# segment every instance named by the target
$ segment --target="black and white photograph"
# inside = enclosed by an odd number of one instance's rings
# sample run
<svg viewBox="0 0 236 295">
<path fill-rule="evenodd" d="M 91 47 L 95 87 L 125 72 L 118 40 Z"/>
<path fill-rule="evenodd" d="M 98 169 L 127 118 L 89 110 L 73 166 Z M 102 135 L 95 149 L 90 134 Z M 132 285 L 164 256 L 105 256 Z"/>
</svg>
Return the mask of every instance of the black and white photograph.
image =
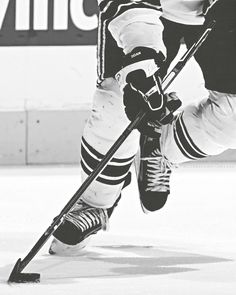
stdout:
<svg viewBox="0 0 236 295">
<path fill-rule="evenodd" d="M 144 295 L 236 295 L 236 18 L 236 0 L 0 0 L 0 261 L 0 294 L 7 295 Z"/>
</svg>

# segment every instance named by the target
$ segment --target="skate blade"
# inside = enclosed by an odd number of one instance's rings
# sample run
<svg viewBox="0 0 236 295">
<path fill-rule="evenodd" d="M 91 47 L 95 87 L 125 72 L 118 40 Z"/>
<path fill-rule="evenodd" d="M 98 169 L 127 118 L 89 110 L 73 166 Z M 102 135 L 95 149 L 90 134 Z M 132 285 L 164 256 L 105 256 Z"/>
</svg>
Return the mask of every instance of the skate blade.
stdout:
<svg viewBox="0 0 236 295">
<path fill-rule="evenodd" d="M 68 245 L 61 242 L 55 238 L 54 238 L 48 251 L 50 255 L 60 256 L 63 257 L 67 257 L 82 256 L 86 254 L 87 252 L 86 247 L 88 244 L 90 240 L 91 236 L 90 236 L 78 244 L 73 246 L 72 245 Z"/>
</svg>

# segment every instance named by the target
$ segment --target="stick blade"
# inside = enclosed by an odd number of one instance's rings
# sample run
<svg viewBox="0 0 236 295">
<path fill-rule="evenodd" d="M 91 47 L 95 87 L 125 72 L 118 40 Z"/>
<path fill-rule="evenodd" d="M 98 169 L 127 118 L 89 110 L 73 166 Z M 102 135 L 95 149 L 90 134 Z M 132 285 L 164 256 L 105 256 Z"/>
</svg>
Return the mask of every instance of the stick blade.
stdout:
<svg viewBox="0 0 236 295">
<path fill-rule="evenodd" d="M 40 282 L 40 274 L 38 273 L 21 273 L 20 271 L 21 259 L 19 258 L 16 263 L 9 277 L 8 282 L 9 283 L 36 283 Z"/>
</svg>

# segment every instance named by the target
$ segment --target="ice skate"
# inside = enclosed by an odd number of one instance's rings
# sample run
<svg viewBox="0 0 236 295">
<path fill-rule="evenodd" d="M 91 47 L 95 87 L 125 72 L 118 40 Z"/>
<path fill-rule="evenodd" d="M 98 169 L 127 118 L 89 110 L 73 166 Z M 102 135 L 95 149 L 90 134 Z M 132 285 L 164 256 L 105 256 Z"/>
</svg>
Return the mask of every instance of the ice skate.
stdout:
<svg viewBox="0 0 236 295">
<path fill-rule="evenodd" d="M 80 199 L 75 205 L 71 211 L 66 215 L 63 222 L 54 233 L 54 238 L 49 249 L 49 253 L 64 256 L 72 256 L 81 255 L 81 251 L 88 243 L 91 235 L 96 233 L 100 230 L 107 230 L 109 217 L 114 208 L 106 210 L 107 209 L 96 208 L 89 205 L 85 203 Z"/>
<path fill-rule="evenodd" d="M 161 153 L 160 148 L 159 139 L 147 137 L 142 135 L 140 139 L 140 155 L 137 156 L 136 163 L 136 168 L 138 179 L 138 184 L 140 196 L 140 199 L 143 211 L 146 213 L 157 210 L 164 206 L 165 203 L 170 192 L 169 184 L 171 172 L 171 164 Z"/>
</svg>

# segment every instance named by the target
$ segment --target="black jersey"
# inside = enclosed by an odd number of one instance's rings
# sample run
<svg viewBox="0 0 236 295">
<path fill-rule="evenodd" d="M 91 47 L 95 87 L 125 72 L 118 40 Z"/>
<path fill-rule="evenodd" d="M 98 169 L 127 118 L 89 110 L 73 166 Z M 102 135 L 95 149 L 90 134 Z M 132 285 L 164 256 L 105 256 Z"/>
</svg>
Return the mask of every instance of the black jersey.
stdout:
<svg viewBox="0 0 236 295">
<path fill-rule="evenodd" d="M 206 24 L 212 20 L 216 20 L 216 24 L 215 28 L 206 41 L 201 47 L 197 56 L 198 61 L 202 69 L 205 80 L 206 87 L 211 90 L 215 90 L 221 92 L 236 93 L 236 77 L 235 73 L 236 65 L 236 0 L 214 0 L 206 11 Z"/>
</svg>

